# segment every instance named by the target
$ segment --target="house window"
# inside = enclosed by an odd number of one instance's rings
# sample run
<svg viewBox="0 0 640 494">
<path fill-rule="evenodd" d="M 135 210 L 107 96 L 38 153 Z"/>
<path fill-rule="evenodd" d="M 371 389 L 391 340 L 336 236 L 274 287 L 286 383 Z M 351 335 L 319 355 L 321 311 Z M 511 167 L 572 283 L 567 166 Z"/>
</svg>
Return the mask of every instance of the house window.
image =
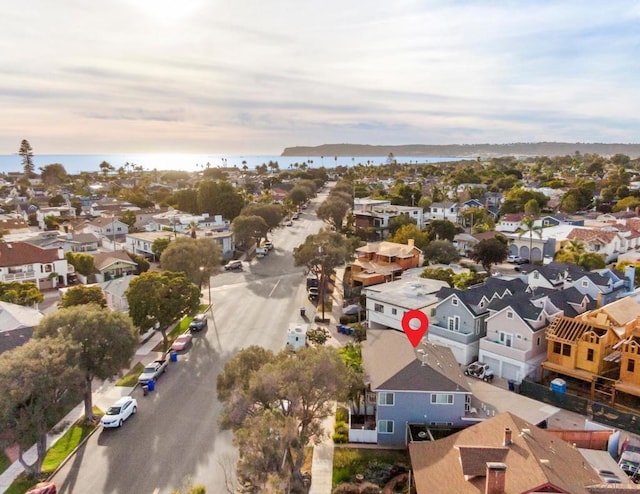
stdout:
<svg viewBox="0 0 640 494">
<path fill-rule="evenodd" d="M 537 337 L 537 346 L 540 346 L 541 340 L 541 338 L 539 337 Z"/>
<path fill-rule="evenodd" d="M 378 405 L 385 406 L 393 406 L 394 404 L 394 393 L 390 392 L 379 392 L 378 395 Z"/>
<path fill-rule="evenodd" d="M 500 336 L 499 337 L 500 343 L 504 344 L 506 346 L 511 348 L 512 344 L 513 335 L 509 333 L 500 332 L 499 334 Z"/>
<path fill-rule="evenodd" d="M 460 329 L 460 317 L 458 316 L 448 317 L 448 329 L 451 331 L 459 331 Z"/>
<path fill-rule="evenodd" d="M 431 404 L 445 404 L 449 405 L 453 404 L 454 398 L 453 394 L 437 393 L 433 393 L 435 394 L 431 394 Z"/>
<path fill-rule="evenodd" d="M 513 312 L 509 311 L 507 311 L 506 315 L 507 319 L 513 319 L 514 315 Z"/>
<path fill-rule="evenodd" d="M 384 313 L 384 306 L 381 304 L 376 304 L 378 303 L 374 304 L 374 310 L 375 312 Z"/>
<path fill-rule="evenodd" d="M 571 355 L 571 345 L 567 344 L 563 344 L 562 349 L 562 355 L 565 356 L 570 357 Z"/>
<path fill-rule="evenodd" d="M 627 371 L 633 373 L 635 369 L 635 360 L 633 359 L 629 359 L 627 363 Z"/>
<path fill-rule="evenodd" d="M 453 298 L 451 302 L 453 306 L 458 306 L 458 300 L 457 298 Z"/>
<path fill-rule="evenodd" d="M 595 361 L 594 360 L 594 350 L 590 348 L 588 349 L 587 350 L 587 360 L 591 362 Z"/>
<path fill-rule="evenodd" d="M 397 315 L 397 310 L 396 308 L 392 308 L 391 311 L 392 315 Z"/>
<path fill-rule="evenodd" d="M 391 420 L 382 420 L 378 421 L 378 432 L 380 433 L 393 434 L 394 430 L 394 422 Z"/>
<path fill-rule="evenodd" d="M 539 279 L 539 274 L 537 271 L 533 273 L 533 278 L 535 279 Z"/>
<path fill-rule="evenodd" d="M 587 280 L 583 280 L 581 284 L 582 286 L 582 287 L 586 288 L 590 285 L 589 284 Z"/>
<path fill-rule="evenodd" d="M 562 346 L 560 342 L 554 342 L 553 345 L 553 353 L 560 354 L 561 354 L 561 352 Z"/>
</svg>

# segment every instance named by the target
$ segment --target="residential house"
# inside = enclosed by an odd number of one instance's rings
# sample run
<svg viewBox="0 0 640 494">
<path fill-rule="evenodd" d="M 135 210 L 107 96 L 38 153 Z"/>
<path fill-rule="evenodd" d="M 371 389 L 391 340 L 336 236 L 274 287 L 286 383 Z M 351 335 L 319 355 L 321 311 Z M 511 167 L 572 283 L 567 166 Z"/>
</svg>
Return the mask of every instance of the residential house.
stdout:
<svg viewBox="0 0 640 494">
<path fill-rule="evenodd" d="M 161 238 L 166 238 L 170 239 L 175 238 L 174 232 L 166 231 L 155 231 L 153 232 L 145 232 L 127 233 L 125 241 L 125 250 L 132 253 L 143 256 L 147 259 L 156 260 L 152 248 L 154 241 Z"/>
<path fill-rule="evenodd" d="M 11 350 L 27 342 L 31 337 L 35 328 L 44 316 L 43 313 L 36 309 L 6 302 L 0 301 L 0 354 L 6 351 Z"/>
<path fill-rule="evenodd" d="M 479 352 L 479 345 L 480 339 L 486 336 L 486 320 L 489 315 L 489 306 L 492 301 L 509 297 L 526 291 L 527 287 L 520 279 L 508 280 L 491 277 L 483 283 L 464 290 L 452 288 L 442 288 L 436 295 L 438 302 L 431 311 L 428 337 L 431 342 L 446 346 L 451 349 L 456 359 L 460 364 L 466 365 L 478 359 Z"/>
<path fill-rule="evenodd" d="M 461 256 L 468 257 L 473 250 L 475 246 L 479 241 L 475 236 L 465 233 L 459 233 L 455 235 L 452 243 L 458 252 Z"/>
<path fill-rule="evenodd" d="M 95 276 L 98 283 L 100 283 L 125 276 L 130 276 L 135 274 L 137 269 L 137 263 L 132 260 L 126 252 L 122 251 L 114 251 L 112 252 L 101 252 L 94 254 L 94 262 Z"/>
<path fill-rule="evenodd" d="M 229 230 L 225 231 L 205 231 L 201 237 L 208 238 L 213 240 L 220 246 L 223 258 L 224 260 L 233 258 L 235 251 L 235 237 L 232 231 Z"/>
<path fill-rule="evenodd" d="M 62 248 L 56 249 L 46 249 L 24 242 L 1 242 L 0 247 L 0 281 L 5 282 L 17 281 L 24 282 L 35 282 L 38 288 L 42 290 L 68 284 L 68 277 L 74 273 L 74 267 L 68 264 Z"/>
<path fill-rule="evenodd" d="M 67 234 L 65 237 L 65 247 L 68 246 L 73 253 L 81 253 L 94 252 L 98 250 L 99 243 L 99 239 L 94 233 L 79 233 L 77 234 Z"/>
<path fill-rule="evenodd" d="M 561 440 L 556 436 L 506 411 L 445 438 L 432 441 L 418 441 L 409 443 L 409 450 L 415 487 L 418 494 L 463 494 L 554 493 L 593 494 L 610 491 L 602 489 L 600 476 L 585 460 L 577 448 Z"/>
<path fill-rule="evenodd" d="M 43 207 L 37 210 L 36 215 L 36 219 L 40 230 L 46 230 L 47 227 L 45 219 L 50 216 L 54 216 L 58 221 L 69 220 L 73 220 L 76 216 L 76 211 L 74 207 L 67 205 L 69 206 L 47 207 Z"/>
<path fill-rule="evenodd" d="M 355 223 L 356 230 L 371 230 L 375 231 L 379 238 L 382 240 L 388 237 L 390 223 L 392 219 L 400 216 L 405 215 L 414 220 L 415 224 L 422 228 L 424 223 L 423 214 L 423 209 L 420 207 L 416 207 L 392 205 L 385 205 L 383 206 L 376 206 L 354 211 Z"/>
<path fill-rule="evenodd" d="M 523 213 L 506 213 L 500 220 L 494 229 L 499 232 L 504 232 L 513 233 L 518 231 L 522 226 L 522 221 L 526 215 Z"/>
<path fill-rule="evenodd" d="M 350 282 L 352 286 L 368 286 L 393 280 L 401 276 L 405 270 L 420 266 L 422 251 L 414 245 L 414 240 L 410 239 L 407 245 L 385 241 L 368 243 L 364 246 L 357 248 L 355 252 L 356 260 L 351 263 L 351 275 Z"/>
<path fill-rule="evenodd" d="M 129 310 L 128 300 L 126 296 L 126 293 L 132 280 L 137 277 L 129 274 L 118 278 L 113 278 L 107 281 L 102 282 L 97 284 L 102 290 L 109 308 L 113 311 L 128 312 Z"/>
<path fill-rule="evenodd" d="M 557 213 L 552 215 L 543 215 L 538 219 L 534 222 L 534 227 L 540 227 L 544 228 L 552 226 L 564 225 L 583 226 L 585 222 L 583 217 L 573 218 L 565 214 L 561 213 Z"/>
<path fill-rule="evenodd" d="M 160 207 L 156 206 L 154 207 L 146 208 L 135 211 L 136 220 L 133 226 L 135 230 L 141 230 L 145 229 L 146 225 L 152 221 L 153 221 L 154 216 L 169 211 L 169 208 L 165 207 Z"/>
<path fill-rule="evenodd" d="M 579 266 L 569 263 L 561 263 L 553 262 L 547 265 L 540 266 L 536 265 L 520 265 L 520 278 L 532 288 L 541 288 L 564 289 L 572 286 L 582 293 L 587 295 L 596 300 L 602 305 L 609 303 L 632 291 L 635 275 L 633 267 L 626 269 L 624 275 L 618 271 L 607 268 L 589 272 Z"/>
<path fill-rule="evenodd" d="M 170 209 L 165 212 L 155 214 L 152 219 L 144 227 L 146 231 L 170 231 L 178 233 L 189 234 L 194 226 L 197 229 L 203 230 L 204 229 L 212 231 L 228 231 L 230 228 L 230 222 L 226 220 L 220 215 L 211 216 L 207 213 L 197 215 L 188 213 L 184 213 L 174 209 Z"/>
<path fill-rule="evenodd" d="M 421 278 L 411 272 L 416 270 L 409 270 L 402 279 L 391 282 L 374 285 L 364 288 L 362 292 L 366 298 L 367 321 L 370 329 L 382 329 L 386 328 L 402 331 L 402 321 L 404 314 L 411 310 L 420 310 L 429 316 L 431 308 L 439 301 L 435 295 L 441 288 L 449 286 L 444 281 Z"/>
<path fill-rule="evenodd" d="M 540 364 L 546 359 L 547 343 L 545 336 L 545 328 L 556 318 L 565 314 L 575 315 L 593 307 L 593 300 L 573 288 L 558 290 L 538 289 L 492 301 L 488 306 L 489 315 L 486 319 L 486 336 L 480 339 L 479 352 L 479 360 L 488 364 L 498 376 L 509 380 L 520 381 L 526 377 L 537 377 L 540 370 Z"/>
<path fill-rule="evenodd" d="M 100 216 L 108 218 L 117 217 L 121 216 L 126 211 L 132 211 L 137 212 L 140 208 L 128 202 L 118 200 L 111 198 L 104 198 L 106 199 L 101 199 L 91 204 L 89 211 L 90 216 L 96 217 Z"/>
<path fill-rule="evenodd" d="M 585 228 L 574 228 L 567 236 L 567 241 L 576 240 L 580 242 L 584 247 L 586 252 L 601 254 L 607 263 L 612 262 L 617 260 L 619 254 L 627 251 L 626 243 L 623 236 L 619 233 L 614 231 L 606 231 L 602 229 L 597 230 Z"/>
<path fill-rule="evenodd" d="M 375 431 L 367 436 L 361 433 L 360 438 L 364 442 L 375 442 L 380 445 L 406 445 L 408 441 L 408 429 L 411 424 L 457 427 L 467 425 L 465 418 L 470 409 L 471 392 L 467 381 L 449 348 L 423 341 L 415 350 L 403 333 L 389 330 L 368 330 L 366 339 L 362 344 L 362 353 L 365 382 L 373 394 L 370 402 L 375 403 L 373 414 Z M 350 438 L 358 439 L 352 420 L 351 427 L 354 433 Z M 360 431 L 366 431 L 367 424 L 366 419 Z"/>
<path fill-rule="evenodd" d="M 101 217 L 96 218 L 88 223 L 85 228 L 85 232 L 94 233 L 99 239 L 121 239 L 126 236 L 129 230 L 129 226 L 114 216 L 112 217 L 105 217 L 101 216 Z"/>
<path fill-rule="evenodd" d="M 426 223 L 433 220 L 447 220 L 457 224 L 459 221 L 459 204 L 452 202 L 433 202 L 424 215 Z"/>
</svg>

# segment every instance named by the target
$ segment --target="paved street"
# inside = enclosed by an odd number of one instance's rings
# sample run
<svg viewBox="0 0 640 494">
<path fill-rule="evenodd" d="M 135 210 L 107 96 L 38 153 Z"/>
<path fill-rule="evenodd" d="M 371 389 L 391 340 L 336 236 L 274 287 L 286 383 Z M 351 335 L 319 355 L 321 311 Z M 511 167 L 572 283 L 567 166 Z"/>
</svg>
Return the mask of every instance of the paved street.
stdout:
<svg viewBox="0 0 640 494">
<path fill-rule="evenodd" d="M 290 227 L 280 228 L 270 237 L 276 247 L 266 258 L 245 262 L 243 272 L 223 272 L 212 279 L 213 318 L 205 332 L 195 335 L 193 347 L 171 364 L 167 373 L 159 379 L 155 391 L 146 396 L 138 389 L 133 392 L 139 403 L 138 413 L 119 430 L 102 430 L 95 434 L 59 472 L 54 479 L 61 493 L 167 493 L 183 484 L 186 479 L 209 486 L 218 486 L 211 492 L 225 492 L 224 479 L 235 468 L 235 453 L 229 431 L 220 431 L 217 422 L 222 408 L 215 394 L 216 378 L 226 362 L 242 348 L 255 344 L 277 351 L 284 346 L 289 323 L 300 320 L 299 307 L 306 304 L 304 268 L 294 268 L 292 249 L 304 241 L 307 235 L 316 232 L 322 224 L 315 216 L 315 207 L 311 207 Z M 321 195 L 313 201 L 317 204 L 325 198 Z M 306 314 L 312 316 L 310 303 Z"/>
</svg>

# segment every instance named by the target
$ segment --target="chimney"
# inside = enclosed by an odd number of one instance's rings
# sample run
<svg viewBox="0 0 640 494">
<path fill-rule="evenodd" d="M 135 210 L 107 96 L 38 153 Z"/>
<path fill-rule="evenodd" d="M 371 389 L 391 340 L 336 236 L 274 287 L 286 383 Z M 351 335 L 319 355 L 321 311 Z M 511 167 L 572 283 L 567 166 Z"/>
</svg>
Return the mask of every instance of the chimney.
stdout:
<svg viewBox="0 0 640 494">
<path fill-rule="evenodd" d="M 59 247 L 58 250 L 58 259 L 60 259 L 61 260 L 65 258 L 64 250 L 63 247 Z"/>
<path fill-rule="evenodd" d="M 602 292 L 598 292 L 596 300 L 596 308 L 601 308 L 602 306 Z"/>
<path fill-rule="evenodd" d="M 512 444 L 512 430 L 509 428 L 505 428 L 504 433 L 504 437 L 503 446 L 508 446 Z"/>
<path fill-rule="evenodd" d="M 415 242 L 414 239 L 408 239 L 408 246 L 413 247 L 415 246 Z"/>
<path fill-rule="evenodd" d="M 506 464 L 499 462 L 486 462 L 486 477 L 485 494 L 504 494 L 505 490 Z"/>
</svg>

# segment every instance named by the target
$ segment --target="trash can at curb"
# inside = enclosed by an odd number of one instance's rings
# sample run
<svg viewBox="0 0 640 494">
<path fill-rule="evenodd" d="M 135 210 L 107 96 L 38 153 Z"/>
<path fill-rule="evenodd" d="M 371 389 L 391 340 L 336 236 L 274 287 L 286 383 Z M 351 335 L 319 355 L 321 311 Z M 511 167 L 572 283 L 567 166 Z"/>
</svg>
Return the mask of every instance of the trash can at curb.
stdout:
<svg viewBox="0 0 640 494">
<path fill-rule="evenodd" d="M 173 351 L 171 352 L 170 353 L 170 358 L 171 362 L 177 362 L 178 358 L 178 356 L 177 352 Z"/>
<path fill-rule="evenodd" d="M 515 381 L 513 380 L 509 380 L 508 383 L 508 387 L 509 391 L 514 391 L 515 389 Z"/>
<path fill-rule="evenodd" d="M 155 383 L 151 380 L 152 381 L 148 381 L 146 384 L 148 391 L 154 391 L 155 385 Z"/>
</svg>

